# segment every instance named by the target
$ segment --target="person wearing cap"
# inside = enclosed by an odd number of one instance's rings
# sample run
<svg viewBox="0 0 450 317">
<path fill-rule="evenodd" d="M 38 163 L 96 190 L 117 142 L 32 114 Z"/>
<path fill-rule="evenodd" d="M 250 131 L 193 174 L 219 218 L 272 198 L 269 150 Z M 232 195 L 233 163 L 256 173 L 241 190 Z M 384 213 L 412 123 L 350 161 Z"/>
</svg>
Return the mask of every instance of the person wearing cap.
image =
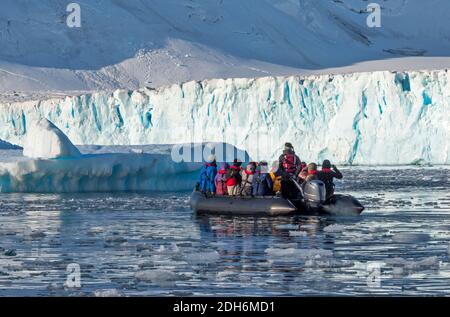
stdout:
<svg viewBox="0 0 450 317">
<path fill-rule="evenodd" d="M 254 162 L 250 162 L 246 167 L 246 169 L 241 172 L 241 183 L 240 194 L 244 196 L 251 196 L 253 191 L 253 180 L 255 175 L 256 169 L 256 165 L 258 165 Z"/>
<path fill-rule="evenodd" d="M 216 190 L 215 183 L 215 178 L 217 173 L 217 169 L 216 158 L 214 155 L 209 155 L 206 161 L 206 162 L 200 171 L 200 189 L 203 193 L 208 194 L 215 194 Z"/>
<path fill-rule="evenodd" d="M 305 179 L 305 182 L 310 182 L 308 181 L 316 180 L 318 179 L 317 174 L 318 173 L 317 168 L 317 164 L 315 163 L 309 163 L 307 166 L 307 175 Z"/>
<path fill-rule="evenodd" d="M 229 167 L 228 171 L 226 186 L 227 184 L 228 195 L 232 196 L 234 195 L 238 195 L 242 178 L 241 179 L 241 175 L 242 167 L 241 168 L 242 163 L 238 158 L 234 159 L 233 164 Z"/>
<path fill-rule="evenodd" d="M 325 183 L 326 191 L 327 195 L 327 199 L 334 195 L 334 190 L 335 186 L 334 182 L 334 178 L 338 179 L 342 179 L 343 177 L 342 173 L 339 171 L 335 165 L 332 165 L 330 161 L 326 159 L 326 160 L 323 161 L 322 165 L 322 169 L 317 174 L 317 179 L 318 179 Z"/>
<path fill-rule="evenodd" d="M 291 143 L 287 142 L 284 147 L 283 153 L 279 158 L 279 172 L 282 177 L 281 186 L 281 190 L 283 198 L 297 198 L 299 191 L 292 179 L 297 177 L 300 171 L 301 161 L 299 157 L 295 153 L 293 145 Z"/>
</svg>

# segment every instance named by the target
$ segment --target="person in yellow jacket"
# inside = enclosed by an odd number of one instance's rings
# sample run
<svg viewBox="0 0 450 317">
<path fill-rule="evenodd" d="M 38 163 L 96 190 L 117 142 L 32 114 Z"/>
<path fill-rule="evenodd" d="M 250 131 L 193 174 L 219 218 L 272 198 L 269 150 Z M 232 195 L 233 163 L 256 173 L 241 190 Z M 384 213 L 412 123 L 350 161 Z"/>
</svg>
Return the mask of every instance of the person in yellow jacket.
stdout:
<svg viewBox="0 0 450 317">
<path fill-rule="evenodd" d="M 273 183 L 273 191 L 275 194 L 281 191 L 281 184 L 282 176 L 277 173 L 278 171 L 278 162 L 274 162 L 274 163 L 272 166 L 270 173 L 269 173 Z"/>
</svg>

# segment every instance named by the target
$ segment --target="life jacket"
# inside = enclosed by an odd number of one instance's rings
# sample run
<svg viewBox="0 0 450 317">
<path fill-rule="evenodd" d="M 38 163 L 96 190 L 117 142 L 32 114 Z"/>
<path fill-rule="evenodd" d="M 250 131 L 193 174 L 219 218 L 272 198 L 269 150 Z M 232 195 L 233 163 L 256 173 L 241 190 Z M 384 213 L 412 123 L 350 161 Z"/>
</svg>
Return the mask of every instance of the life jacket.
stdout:
<svg viewBox="0 0 450 317">
<path fill-rule="evenodd" d="M 226 185 L 229 186 L 234 186 L 238 184 L 240 184 L 240 178 L 241 178 L 240 174 L 241 168 L 240 166 L 232 165 L 231 165 L 227 173 L 227 180 Z"/>
<path fill-rule="evenodd" d="M 241 185 L 242 187 L 247 186 L 251 186 L 252 184 L 253 179 L 255 176 L 255 172 L 246 170 L 244 170 L 244 172 L 242 176 L 242 181 Z"/>
<path fill-rule="evenodd" d="M 227 174 L 227 170 L 222 169 L 220 170 L 219 170 L 215 178 L 216 192 L 216 194 L 221 195 L 227 195 L 227 179 L 228 181 Z"/>
<path fill-rule="evenodd" d="M 297 164 L 298 164 L 296 155 L 294 154 L 285 154 L 283 159 L 282 161 L 282 165 L 285 172 L 290 173 L 294 173 L 297 169 Z"/>
<path fill-rule="evenodd" d="M 281 190 L 281 186 L 282 176 L 276 176 L 276 174 L 272 172 L 270 174 L 271 179 L 272 177 L 273 186 L 273 190 L 275 193 Z"/>
</svg>

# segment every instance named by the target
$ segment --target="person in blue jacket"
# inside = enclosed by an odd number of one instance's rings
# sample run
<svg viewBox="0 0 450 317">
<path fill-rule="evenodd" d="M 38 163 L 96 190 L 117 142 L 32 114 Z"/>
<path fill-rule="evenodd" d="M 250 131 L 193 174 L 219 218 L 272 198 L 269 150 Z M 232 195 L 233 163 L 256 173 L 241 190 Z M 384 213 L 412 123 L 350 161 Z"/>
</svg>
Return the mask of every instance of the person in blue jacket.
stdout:
<svg viewBox="0 0 450 317">
<path fill-rule="evenodd" d="M 216 159 L 214 155 L 210 155 L 207 160 L 205 165 L 204 165 L 200 171 L 200 190 L 205 193 L 208 194 L 215 194 L 216 190 L 215 183 L 214 179 L 215 179 L 217 172 L 217 168 Z"/>
<path fill-rule="evenodd" d="M 253 196 L 264 196 L 273 195 L 273 182 L 269 172 L 268 163 L 264 161 L 261 161 L 258 166 L 255 174 L 253 178 L 252 185 L 253 190 L 252 193 Z"/>
</svg>

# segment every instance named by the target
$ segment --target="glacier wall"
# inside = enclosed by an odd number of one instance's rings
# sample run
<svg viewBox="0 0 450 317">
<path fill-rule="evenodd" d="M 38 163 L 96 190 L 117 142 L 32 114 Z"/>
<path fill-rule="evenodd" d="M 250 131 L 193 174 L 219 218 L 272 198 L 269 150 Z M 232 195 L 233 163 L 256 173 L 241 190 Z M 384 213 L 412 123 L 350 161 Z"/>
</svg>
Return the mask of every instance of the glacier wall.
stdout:
<svg viewBox="0 0 450 317">
<path fill-rule="evenodd" d="M 427 163 L 438 164 L 450 164 L 450 74 L 448 70 L 400 72 L 381 72 L 299 77 L 270 77 L 251 79 L 220 79 L 186 83 L 152 90 L 144 89 L 133 91 L 120 90 L 113 92 L 103 92 L 57 99 L 0 105 L 0 138 L 9 142 L 22 145 L 30 121 L 43 117 L 47 118 L 62 130 L 75 144 L 124 145 L 188 143 L 193 142 L 226 142 L 247 150 L 252 159 L 276 159 L 285 141 L 292 142 L 301 158 L 308 161 L 320 161 L 327 158 L 338 164 L 371 165 L 386 165 Z"/>
</svg>

